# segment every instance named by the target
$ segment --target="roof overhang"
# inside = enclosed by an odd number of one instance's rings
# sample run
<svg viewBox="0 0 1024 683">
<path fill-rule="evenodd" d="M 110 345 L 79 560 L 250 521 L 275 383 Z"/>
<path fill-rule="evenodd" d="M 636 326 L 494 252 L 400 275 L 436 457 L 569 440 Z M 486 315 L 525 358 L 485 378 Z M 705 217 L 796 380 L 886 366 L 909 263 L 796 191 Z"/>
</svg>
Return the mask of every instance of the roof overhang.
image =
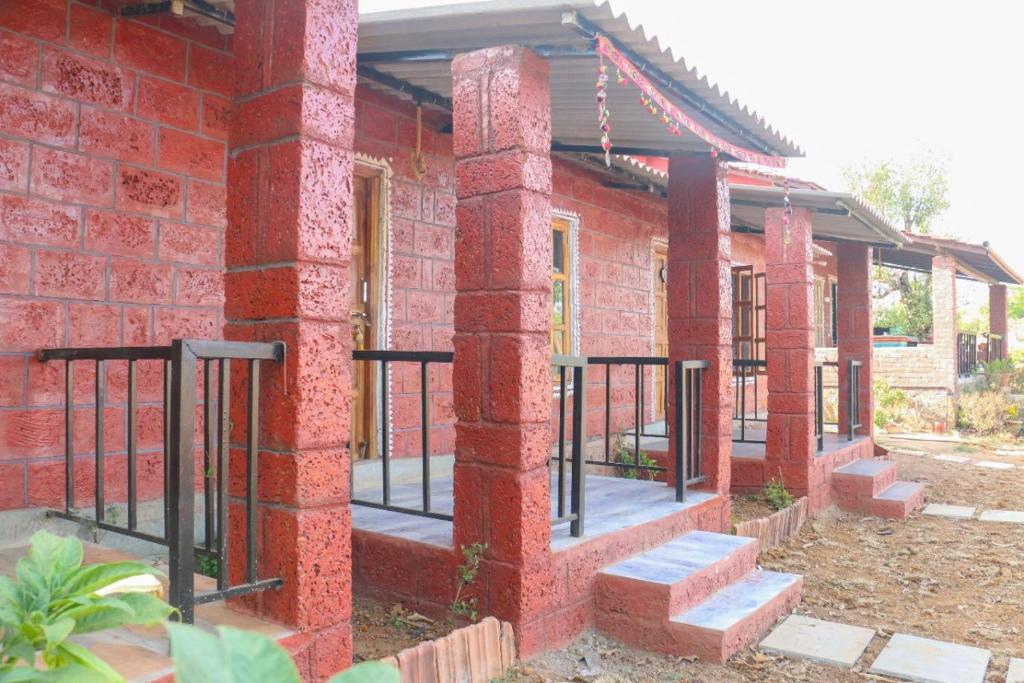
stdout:
<svg viewBox="0 0 1024 683">
<path fill-rule="evenodd" d="M 852 194 L 819 190 L 789 189 L 789 199 L 792 207 L 807 209 L 813 214 L 812 227 L 814 238 L 828 241 L 861 243 L 877 247 L 898 248 L 908 242 L 902 233 L 891 225 L 870 206 Z M 733 230 L 760 232 L 764 230 L 765 208 L 784 208 L 786 190 L 782 187 L 766 187 L 732 183 L 729 187 Z"/>
<path fill-rule="evenodd" d="M 1016 285 L 1024 284 L 1024 280 L 997 254 L 986 244 L 973 244 L 949 238 L 903 233 L 908 243 L 898 250 L 882 249 L 877 257 L 883 265 L 924 272 L 930 272 L 932 267 L 932 257 L 942 255 L 951 256 L 956 263 L 958 275 L 963 278 L 991 284 L 1000 283 Z"/>
<path fill-rule="evenodd" d="M 799 156 L 803 152 L 755 113 L 712 84 L 640 26 L 634 26 L 625 14 L 615 12 L 606 0 L 494 0 L 490 1 L 370 13 L 360 15 L 358 54 L 360 80 L 381 86 L 428 105 L 449 108 L 452 94 L 451 59 L 458 53 L 499 45 L 514 44 L 528 46 L 550 62 L 553 152 L 581 153 L 601 152 L 594 97 L 599 63 L 595 35 L 604 35 L 669 101 L 707 131 L 733 145 L 770 157 Z M 684 130 L 681 136 L 672 135 L 658 117 L 651 115 L 639 102 L 639 90 L 631 84 L 622 86 L 610 79 L 607 104 L 611 115 L 613 152 L 665 156 L 680 153 L 709 153 L 709 142 Z"/>
</svg>

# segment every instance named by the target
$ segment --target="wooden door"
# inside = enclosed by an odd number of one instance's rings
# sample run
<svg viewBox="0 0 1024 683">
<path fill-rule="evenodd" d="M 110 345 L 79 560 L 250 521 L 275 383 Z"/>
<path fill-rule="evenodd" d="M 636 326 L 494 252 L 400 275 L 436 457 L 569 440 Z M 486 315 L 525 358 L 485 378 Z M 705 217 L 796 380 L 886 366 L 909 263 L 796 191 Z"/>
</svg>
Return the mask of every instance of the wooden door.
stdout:
<svg viewBox="0 0 1024 683">
<path fill-rule="evenodd" d="M 377 248 L 378 242 L 380 176 L 361 173 L 357 168 L 354 183 L 355 226 L 353 234 L 350 300 L 351 298 L 350 318 L 354 349 L 377 349 L 376 329 L 379 308 Z M 377 362 L 359 361 L 353 364 L 351 424 L 351 451 L 355 459 L 375 458 L 378 454 L 376 423 Z"/>
<path fill-rule="evenodd" d="M 655 322 L 655 357 L 668 357 L 669 353 L 668 339 L 667 294 L 667 245 L 656 245 L 654 256 L 654 282 L 653 286 L 654 296 Z M 667 387 L 666 382 L 666 368 L 660 366 L 655 369 L 654 415 L 655 421 L 665 420 L 666 396 Z"/>
</svg>

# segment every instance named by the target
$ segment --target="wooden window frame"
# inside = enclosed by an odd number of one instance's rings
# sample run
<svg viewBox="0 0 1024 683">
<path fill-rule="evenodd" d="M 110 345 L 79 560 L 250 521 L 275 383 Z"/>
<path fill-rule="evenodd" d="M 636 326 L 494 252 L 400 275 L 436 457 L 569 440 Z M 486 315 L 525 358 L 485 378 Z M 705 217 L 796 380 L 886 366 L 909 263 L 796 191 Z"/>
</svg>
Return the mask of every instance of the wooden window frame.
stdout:
<svg viewBox="0 0 1024 683">
<path fill-rule="evenodd" d="M 573 317 L 572 304 L 572 245 L 571 234 L 572 224 L 570 219 L 555 214 L 552 218 L 552 248 L 557 233 L 562 244 L 563 267 L 561 273 L 556 272 L 552 263 L 551 273 L 552 281 L 552 314 L 554 303 L 554 288 L 556 282 L 562 282 L 562 320 L 561 324 L 556 324 L 552 315 L 551 327 L 551 342 L 553 354 L 555 349 L 554 340 L 556 334 L 561 334 L 563 343 L 562 348 L 562 355 L 572 355 L 572 343 L 573 339 L 572 330 Z"/>
</svg>

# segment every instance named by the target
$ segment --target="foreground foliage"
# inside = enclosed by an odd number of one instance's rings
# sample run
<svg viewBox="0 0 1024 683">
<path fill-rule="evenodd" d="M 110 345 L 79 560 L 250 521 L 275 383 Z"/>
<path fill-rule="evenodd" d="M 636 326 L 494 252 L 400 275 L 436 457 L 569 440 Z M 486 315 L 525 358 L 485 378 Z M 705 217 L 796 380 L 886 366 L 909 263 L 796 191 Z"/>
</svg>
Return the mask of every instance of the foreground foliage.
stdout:
<svg viewBox="0 0 1024 683">
<path fill-rule="evenodd" d="M 0 683 L 20 683 L 26 681 L 72 681 L 79 683 L 122 681 L 122 677 L 104 661 L 68 638 L 73 635 L 86 634 L 132 624 L 151 624 L 165 620 L 174 610 L 167 603 L 148 593 L 106 594 L 113 583 L 146 574 L 160 576 L 159 571 L 138 562 L 126 561 L 82 566 L 83 546 L 77 538 L 62 538 L 43 530 L 32 536 L 29 553 L 18 561 L 14 580 L 0 576 Z M 37 653 L 45 669 L 37 669 Z"/>
<path fill-rule="evenodd" d="M 171 642 L 171 651 L 177 683 L 247 683 L 257 681 L 280 683 L 301 683 L 300 675 L 292 659 L 285 649 L 267 636 L 227 626 L 218 627 L 216 636 L 195 627 L 168 622 L 167 627 Z M 376 662 L 364 662 L 332 677 L 327 683 L 399 683 L 399 672 L 392 667 Z"/>
</svg>

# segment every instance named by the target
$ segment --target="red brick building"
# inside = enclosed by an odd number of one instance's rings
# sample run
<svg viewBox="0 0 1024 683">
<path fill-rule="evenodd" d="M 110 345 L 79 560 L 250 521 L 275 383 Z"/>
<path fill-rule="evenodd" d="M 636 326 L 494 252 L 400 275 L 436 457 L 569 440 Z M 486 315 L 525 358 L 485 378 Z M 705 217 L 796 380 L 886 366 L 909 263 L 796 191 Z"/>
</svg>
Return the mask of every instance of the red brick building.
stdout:
<svg viewBox="0 0 1024 683">
<path fill-rule="evenodd" d="M 192 575 L 192 542 L 230 570 L 217 595 L 297 631 L 290 645 L 309 679 L 339 670 L 351 659 L 351 591 L 403 601 L 425 612 L 443 612 L 452 604 L 462 547 L 485 545 L 479 579 L 462 595 L 480 612 L 512 621 L 523 655 L 559 645 L 593 626 L 655 649 L 721 660 L 798 600 L 801 578 L 755 570 L 756 547 L 729 538 L 729 493 L 779 475 L 818 510 L 834 501 L 873 513 L 901 515 L 921 500 L 919 487 L 878 500 L 894 483 L 891 465 L 833 477 L 834 470 L 871 454 L 871 247 L 897 247 L 906 241 L 853 197 L 726 164 L 735 159 L 776 165 L 799 149 L 607 7 L 590 3 L 458 6 L 358 17 L 354 3 L 240 0 L 178 17 L 71 0 L 19 0 L 0 9 L 0 509 L 52 509 L 110 531 L 120 525 L 103 511 L 126 503 L 132 521 L 151 500 L 158 528 L 148 538 L 171 548 L 171 571 Z M 622 564 L 648 552 L 678 563 L 677 548 L 714 549 L 713 581 L 677 600 Z M 838 343 L 838 432 L 824 433 L 815 346 Z M 763 443 L 736 443 L 738 395 L 756 407 Z M 36 356 L 40 348 L 151 347 L 141 356 L 83 350 Z M 612 157 L 606 165 L 596 105 L 610 110 Z M 172 339 L 231 340 L 251 346 L 170 344 Z M 636 596 L 653 592 L 649 614 L 626 609 Z M 705 629 L 707 613 L 728 614 L 727 630 Z M 733 359 L 751 362 L 738 390 Z M 745 596 L 756 608 L 733 612 Z M 180 583 L 171 596 L 192 600 Z M 635 443 L 653 462 L 637 462 Z M 638 104 L 641 82 L 652 101 Z"/>
</svg>

